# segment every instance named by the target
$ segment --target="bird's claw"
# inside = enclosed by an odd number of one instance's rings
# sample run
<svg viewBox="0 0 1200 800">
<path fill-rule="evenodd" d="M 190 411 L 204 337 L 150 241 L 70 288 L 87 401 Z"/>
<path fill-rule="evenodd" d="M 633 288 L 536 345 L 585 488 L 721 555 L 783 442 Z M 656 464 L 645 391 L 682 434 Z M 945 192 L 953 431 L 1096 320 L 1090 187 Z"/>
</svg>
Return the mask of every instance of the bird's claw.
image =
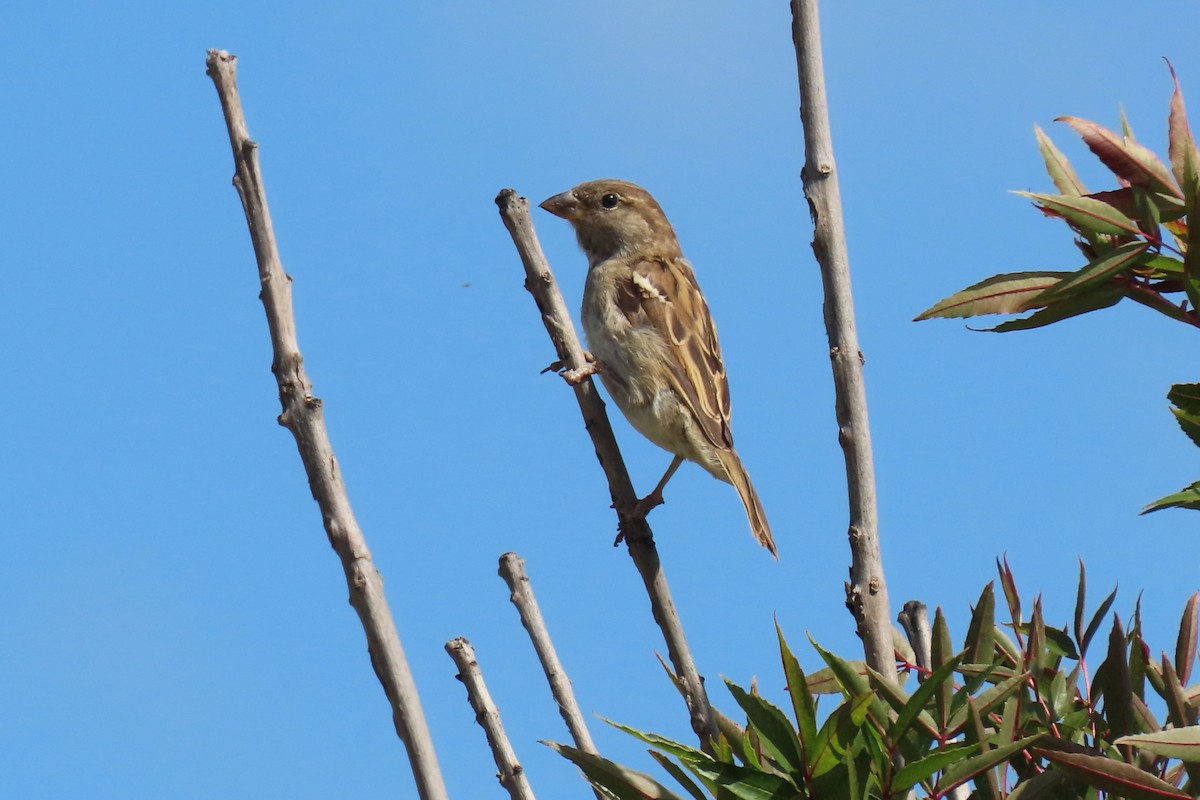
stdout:
<svg viewBox="0 0 1200 800">
<path fill-rule="evenodd" d="M 665 503 L 660 487 L 636 502 L 630 511 L 618 511 L 619 520 L 618 527 L 618 533 L 613 543 L 614 548 L 632 532 L 630 527 L 645 520 L 649 512 L 654 508 Z"/>
<path fill-rule="evenodd" d="M 564 379 L 571 386 L 577 386 L 590 376 L 600 372 L 599 363 L 590 352 L 584 351 L 585 365 L 579 368 L 567 368 L 563 360 L 556 360 L 542 370 L 540 374 L 544 374 L 548 372 L 554 372 Z"/>
</svg>

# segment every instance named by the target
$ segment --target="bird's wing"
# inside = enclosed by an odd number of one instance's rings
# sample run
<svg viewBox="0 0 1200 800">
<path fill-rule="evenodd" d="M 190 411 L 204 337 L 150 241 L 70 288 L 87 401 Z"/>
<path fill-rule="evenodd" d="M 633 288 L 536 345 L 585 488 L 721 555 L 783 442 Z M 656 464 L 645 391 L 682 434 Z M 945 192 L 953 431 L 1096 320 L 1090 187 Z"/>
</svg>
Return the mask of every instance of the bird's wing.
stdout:
<svg viewBox="0 0 1200 800">
<path fill-rule="evenodd" d="M 618 305 L 634 325 L 648 325 L 659 334 L 666 345 L 669 358 L 668 374 L 673 387 L 686 402 L 707 439 L 718 449 L 732 449 L 729 389 L 716 332 L 707 304 L 690 266 L 683 258 L 646 258 L 633 264 L 631 281 L 620 294 Z"/>
</svg>

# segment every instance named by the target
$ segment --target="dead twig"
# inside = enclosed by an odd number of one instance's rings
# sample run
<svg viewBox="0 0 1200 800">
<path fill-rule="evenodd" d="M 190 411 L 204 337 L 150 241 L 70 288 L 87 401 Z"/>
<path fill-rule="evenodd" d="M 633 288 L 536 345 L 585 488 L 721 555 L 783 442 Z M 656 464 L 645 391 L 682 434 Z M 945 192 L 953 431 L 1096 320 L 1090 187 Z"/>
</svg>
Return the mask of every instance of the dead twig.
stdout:
<svg viewBox="0 0 1200 800">
<path fill-rule="evenodd" d="M 351 602 L 366 633 L 371 663 L 392 706 L 395 729 L 406 747 L 421 800 L 446 800 L 447 794 L 417 692 L 385 595 L 381 576 L 373 564 L 370 552 L 352 511 L 344 483 L 323 421 L 322 402 L 314 395 L 298 345 L 289 278 L 284 271 L 277 247 L 258 161 L 258 145 L 250 139 L 236 84 L 236 57 L 224 51 L 209 50 L 206 69 L 217 89 L 229 134 L 236 169 L 234 182 L 244 209 L 257 262 L 273 352 L 272 370 L 277 380 L 282 409 L 278 422 L 290 430 L 296 441 L 314 499 L 318 502 L 328 537 L 343 566 Z"/>
<path fill-rule="evenodd" d="M 509 793 L 512 800 L 534 800 L 534 795 L 525 774 L 505 733 L 498 710 L 487 689 L 472 646 L 466 638 L 458 637 L 446 643 L 445 648 L 459 670 L 457 677 L 466 687 L 469 702 L 476 715 L 476 720 L 484 730 L 498 770 L 499 781 Z"/>
</svg>

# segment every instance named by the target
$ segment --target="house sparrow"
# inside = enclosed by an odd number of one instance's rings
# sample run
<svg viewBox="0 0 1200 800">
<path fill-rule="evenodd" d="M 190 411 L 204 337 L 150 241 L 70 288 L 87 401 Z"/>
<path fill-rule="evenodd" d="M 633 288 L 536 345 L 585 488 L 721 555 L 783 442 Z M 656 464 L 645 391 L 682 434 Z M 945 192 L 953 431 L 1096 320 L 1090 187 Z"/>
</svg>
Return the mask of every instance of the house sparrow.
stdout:
<svg viewBox="0 0 1200 800">
<path fill-rule="evenodd" d="M 673 229 L 658 203 L 641 187 L 622 180 L 600 180 L 584 183 L 541 203 L 542 208 L 572 223 L 589 264 L 582 304 L 582 323 L 593 358 L 588 371 L 598 373 L 610 395 L 635 429 L 676 457 L 658 485 L 633 511 L 642 516 L 662 501 L 661 491 L 684 459 L 698 463 L 715 477 L 735 486 L 742 500 L 754 537 L 775 556 L 776 548 L 760 500 L 733 446 L 730 428 L 730 396 L 716 332 L 707 304 L 688 262 L 684 258 Z"/>
</svg>

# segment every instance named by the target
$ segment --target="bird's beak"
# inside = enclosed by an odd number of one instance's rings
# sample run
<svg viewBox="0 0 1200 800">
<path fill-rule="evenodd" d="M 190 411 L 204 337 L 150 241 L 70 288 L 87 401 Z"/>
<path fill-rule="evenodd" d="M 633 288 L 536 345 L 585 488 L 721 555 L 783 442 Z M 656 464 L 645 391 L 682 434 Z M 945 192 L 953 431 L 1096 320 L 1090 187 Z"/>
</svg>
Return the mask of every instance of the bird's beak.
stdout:
<svg viewBox="0 0 1200 800">
<path fill-rule="evenodd" d="M 570 221 L 581 219 L 583 210 L 578 198 L 570 190 L 551 197 L 541 203 L 540 207 L 557 216 Z"/>
</svg>

